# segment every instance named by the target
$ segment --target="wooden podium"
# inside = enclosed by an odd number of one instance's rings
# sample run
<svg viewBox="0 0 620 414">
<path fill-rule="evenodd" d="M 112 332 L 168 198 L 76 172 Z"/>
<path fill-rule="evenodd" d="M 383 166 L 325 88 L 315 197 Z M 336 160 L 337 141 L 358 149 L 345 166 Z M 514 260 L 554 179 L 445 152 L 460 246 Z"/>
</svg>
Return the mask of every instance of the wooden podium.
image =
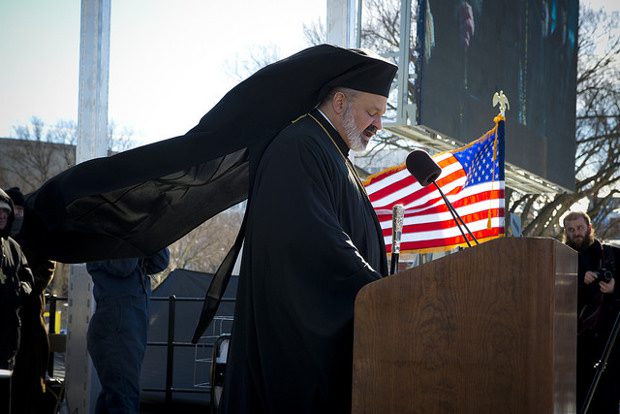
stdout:
<svg viewBox="0 0 620 414">
<path fill-rule="evenodd" d="M 365 286 L 356 297 L 354 331 L 352 413 L 431 413 L 520 414 L 575 413 L 576 322 L 577 294 L 577 252 L 550 238 L 501 238 L 445 257 Z"/>
</svg>

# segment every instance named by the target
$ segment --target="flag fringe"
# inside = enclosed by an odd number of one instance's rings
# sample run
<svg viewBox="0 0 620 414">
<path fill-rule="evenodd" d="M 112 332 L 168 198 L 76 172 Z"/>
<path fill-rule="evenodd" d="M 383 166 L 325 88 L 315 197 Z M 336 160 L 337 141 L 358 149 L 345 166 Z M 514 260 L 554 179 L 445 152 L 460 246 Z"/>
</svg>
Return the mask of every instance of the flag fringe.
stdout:
<svg viewBox="0 0 620 414">
<path fill-rule="evenodd" d="M 389 167 L 376 173 L 369 175 L 363 183 L 364 186 L 368 186 L 371 182 L 377 178 L 387 174 L 403 170 L 406 166 L 405 163 L 403 163 L 390 167 Z"/>
<path fill-rule="evenodd" d="M 462 243 L 445 246 L 441 246 L 430 248 L 419 249 L 403 250 L 399 251 L 401 255 L 406 253 L 409 254 L 422 254 L 444 252 L 449 251 L 461 247 L 468 248 L 466 241 Z M 477 239 L 480 244 L 484 243 L 488 241 L 502 237 L 505 237 L 505 234 L 498 234 L 500 235 L 491 236 Z M 475 248 L 475 243 L 471 246 Z"/>
</svg>

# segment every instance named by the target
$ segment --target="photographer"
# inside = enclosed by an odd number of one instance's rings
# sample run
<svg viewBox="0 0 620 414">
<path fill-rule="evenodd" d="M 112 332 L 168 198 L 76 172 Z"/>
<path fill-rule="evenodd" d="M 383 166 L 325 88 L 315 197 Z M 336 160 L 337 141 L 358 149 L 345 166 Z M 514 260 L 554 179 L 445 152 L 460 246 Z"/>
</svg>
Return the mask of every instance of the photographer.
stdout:
<svg viewBox="0 0 620 414">
<path fill-rule="evenodd" d="M 564 243 L 578 251 L 578 327 L 577 350 L 577 407 L 581 410 L 596 373 L 595 365 L 601 358 L 618 312 L 620 300 L 619 289 L 615 287 L 618 276 L 617 265 L 620 261 L 620 256 L 616 248 L 602 244 L 595 238 L 590 218 L 585 212 L 570 212 L 564 219 Z M 617 414 L 620 401 L 620 354 L 617 343 L 611 352 L 607 366 L 599 382 L 588 410 L 589 413 L 610 413 Z"/>
</svg>

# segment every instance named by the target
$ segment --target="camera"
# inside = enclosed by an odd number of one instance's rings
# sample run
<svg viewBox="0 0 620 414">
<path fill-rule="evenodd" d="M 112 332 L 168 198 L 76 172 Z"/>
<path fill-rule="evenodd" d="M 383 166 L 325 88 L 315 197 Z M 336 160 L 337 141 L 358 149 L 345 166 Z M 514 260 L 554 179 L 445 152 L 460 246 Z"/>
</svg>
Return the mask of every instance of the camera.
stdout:
<svg viewBox="0 0 620 414">
<path fill-rule="evenodd" d="M 606 283 L 610 282 L 613 277 L 614 272 L 611 270 L 607 268 L 604 267 L 599 270 L 594 272 L 596 274 L 597 280 L 602 281 Z"/>
</svg>

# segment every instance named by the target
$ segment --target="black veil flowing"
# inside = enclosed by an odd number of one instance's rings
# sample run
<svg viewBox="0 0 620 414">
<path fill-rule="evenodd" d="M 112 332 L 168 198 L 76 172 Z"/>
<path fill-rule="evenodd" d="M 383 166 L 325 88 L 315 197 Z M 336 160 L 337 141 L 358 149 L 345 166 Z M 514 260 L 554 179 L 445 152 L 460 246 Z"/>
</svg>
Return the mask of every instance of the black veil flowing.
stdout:
<svg viewBox="0 0 620 414">
<path fill-rule="evenodd" d="M 252 186 L 253 174 L 265 148 L 278 133 L 291 122 L 316 106 L 322 96 L 336 85 L 387 96 L 397 67 L 371 52 L 349 49 L 328 45 L 311 47 L 263 68 L 232 89 L 186 134 L 103 158 L 94 159 L 77 165 L 53 177 L 35 192 L 27 196 L 25 220 L 22 229 L 23 239 L 31 242 L 27 248 L 53 260 L 69 263 L 151 255 L 174 242 L 216 214 L 246 199 Z M 216 274 L 208 293 L 197 333 L 205 328 L 215 312 L 243 240 L 244 230 L 243 224 L 234 245 Z"/>
</svg>

